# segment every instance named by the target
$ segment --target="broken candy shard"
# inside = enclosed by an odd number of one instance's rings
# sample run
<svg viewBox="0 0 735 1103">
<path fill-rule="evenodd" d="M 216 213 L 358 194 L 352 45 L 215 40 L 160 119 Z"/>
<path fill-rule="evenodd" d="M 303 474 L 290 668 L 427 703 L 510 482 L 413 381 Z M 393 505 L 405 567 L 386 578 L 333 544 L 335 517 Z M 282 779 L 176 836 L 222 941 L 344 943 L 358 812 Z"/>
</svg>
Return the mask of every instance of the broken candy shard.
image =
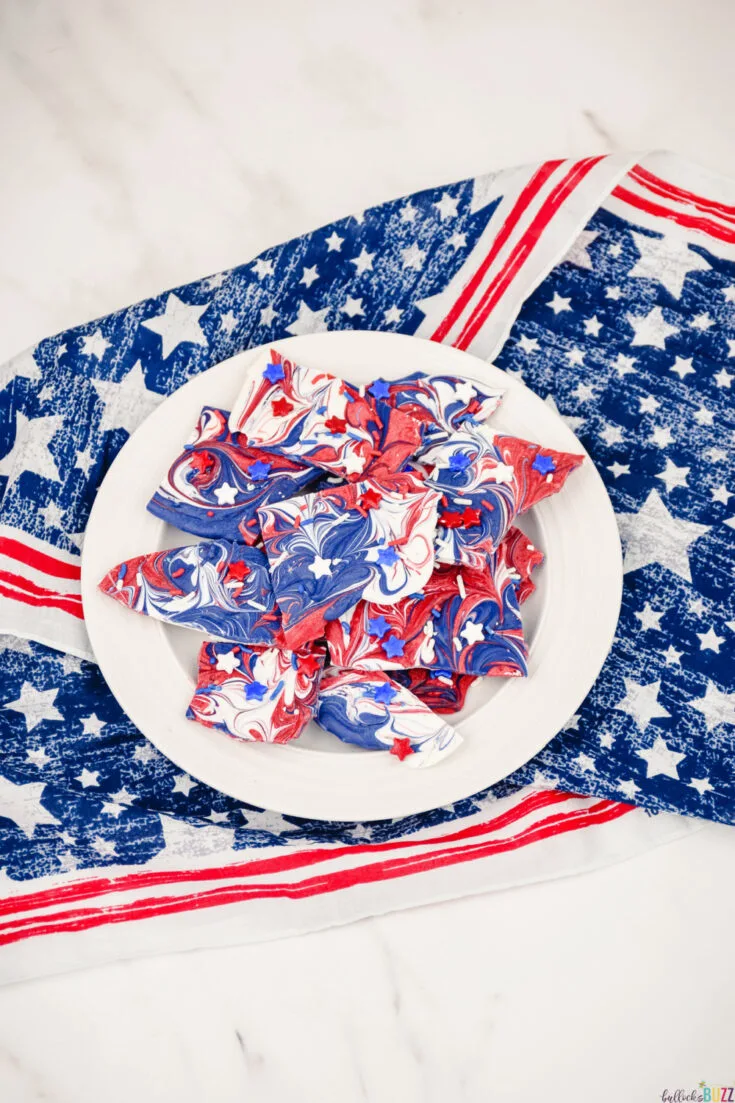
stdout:
<svg viewBox="0 0 735 1103">
<path fill-rule="evenodd" d="M 407 689 L 379 671 L 364 672 L 330 669 L 325 672 L 320 684 L 317 706 L 317 723 L 343 741 L 366 749 L 388 751 L 404 764 L 415 768 L 434 765 L 458 748 L 462 741 L 458 732 L 443 721 Z"/>
<path fill-rule="evenodd" d="M 433 541 L 435 530 L 438 495 L 414 476 L 404 473 L 379 481 L 369 479 L 271 505 L 258 511 L 263 537 L 287 645 L 297 647 L 323 635 L 325 623 L 340 616 L 362 598 L 392 604 L 408 594 L 421 590 L 432 574 L 434 563 Z"/>
<path fill-rule="evenodd" d="M 421 425 L 422 449 L 445 440 L 466 422 L 482 422 L 496 410 L 502 399 L 502 392 L 485 388 L 476 383 L 450 376 L 430 375 L 416 372 L 401 379 L 388 381 L 378 380 L 367 389 L 377 399 L 383 400 L 396 409 L 409 414 Z"/>
<path fill-rule="evenodd" d="M 253 544 L 259 536 L 257 509 L 268 502 L 288 498 L 318 484 L 324 475 L 316 469 L 284 456 L 248 446 L 240 434 L 229 432 L 227 412 L 213 407 L 203 407 L 191 438 L 171 466 L 167 476 L 148 504 L 148 510 L 154 515 L 184 531 L 211 538 L 223 538 Z"/>
<path fill-rule="evenodd" d="M 385 404 L 381 415 L 373 398 L 368 399 L 349 383 L 324 371 L 297 365 L 275 349 L 257 359 L 249 368 L 229 420 L 230 429 L 245 434 L 249 445 L 280 453 L 301 463 L 309 464 L 349 480 L 358 479 L 374 458 L 380 456 L 387 430 L 384 423 L 394 411 Z M 401 415 L 392 435 L 390 459 L 384 458 L 396 471 L 414 451 L 419 438 L 419 429 L 407 415 Z"/>
<path fill-rule="evenodd" d="M 532 571 L 542 564 L 544 560 L 544 554 L 534 546 L 524 532 L 514 525 L 508 532 L 497 551 L 500 561 L 505 564 L 511 573 L 519 604 L 525 602 L 535 590 L 535 583 L 532 578 Z"/>
<path fill-rule="evenodd" d="M 265 555 L 262 550 L 219 540 L 159 551 L 131 558 L 111 569 L 98 585 L 102 591 L 129 608 L 169 623 L 210 633 L 221 638 L 263 645 L 282 642 L 279 613 L 276 607 Z"/>
<path fill-rule="evenodd" d="M 584 456 L 544 448 L 538 444 L 503 434 L 494 434 L 483 426 L 465 427 L 448 440 L 430 449 L 421 458 L 427 484 L 442 492 L 442 501 L 438 519 L 437 558 L 440 562 L 459 563 L 481 568 L 487 555 L 494 551 L 506 535 L 515 517 L 561 489 L 570 473 L 583 462 Z"/>
<path fill-rule="evenodd" d="M 324 649 L 312 648 L 294 651 L 270 647 L 250 647 L 221 643 L 205 643 L 200 650 L 196 690 L 186 713 L 188 718 L 249 742 L 287 743 L 299 736 L 315 712 L 318 685 L 325 657 Z"/>
<path fill-rule="evenodd" d="M 338 666 L 364 670 L 422 667 L 460 672 L 464 674 L 515 677 L 527 674 L 527 649 L 524 639 L 512 569 L 498 556 L 494 556 L 482 571 L 452 566 L 437 567 L 421 592 L 415 592 L 393 605 L 363 600 L 347 613 L 327 624 L 326 633 L 332 663 Z"/>
<path fill-rule="evenodd" d="M 391 673 L 391 679 L 409 690 L 421 701 L 434 712 L 441 714 L 449 714 L 458 712 L 463 708 L 469 687 L 478 680 L 477 676 L 462 674 L 447 670 L 429 670 L 421 668 L 414 668 L 406 670 L 396 670 Z"/>
</svg>

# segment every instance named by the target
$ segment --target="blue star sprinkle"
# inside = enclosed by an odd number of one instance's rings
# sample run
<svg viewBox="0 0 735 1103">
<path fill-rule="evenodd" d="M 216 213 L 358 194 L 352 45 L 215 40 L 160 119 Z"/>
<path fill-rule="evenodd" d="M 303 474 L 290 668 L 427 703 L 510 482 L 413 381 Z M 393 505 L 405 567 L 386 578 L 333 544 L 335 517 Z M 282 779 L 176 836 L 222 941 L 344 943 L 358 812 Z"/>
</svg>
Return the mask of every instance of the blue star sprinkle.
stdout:
<svg viewBox="0 0 735 1103">
<path fill-rule="evenodd" d="M 374 398 L 381 400 L 389 398 L 390 393 L 390 389 L 387 383 L 383 380 L 377 379 L 368 389 Z"/>
<path fill-rule="evenodd" d="M 394 636 L 389 636 L 386 640 L 382 642 L 383 649 L 389 658 L 395 658 L 401 656 L 403 656 L 405 647 L 404 641 Z"/>
<path fill-rule="evenodd" d="M 248 475 L 256 482 L 265 480 L 270 472 L 272 465 L 259 460 L 257 460 L 248 467 Z"/>
<path fill-rule="evenodd" d="M 382 615 L 377 617 L 368 619 L 368 631 L 371 636 L 377 636 L 380 640 L 390 629 L 390 625 L 386 618 Z"/>
<path fill-rule="evenodd" d="M 262 701 L 264 696 L 267 691 L 267 686 L 257 681 L 255 681 L 246 685 L 245 692 L 246 700 L 251 700 Z"/>
<path fill-rule="evenodd" d="M 276 383 L 284 378 L 284 371 L 281 365 L 269 363 L 263 371 L 263 377 L 267 379 L 270 383 Z"/>
<path fill-rule="evenodd" d="M 450 470 L 460 472 L 466 470 L 469 466 L 471 462 L 470 458 L 466 453 L 460 452 L 455 452 L 449 459 L 449 466 Z"/>
<path fill-rule="evenodd" d="M 387 683 L 383 683 L 374 691 L 374 699 L 378 702 L 387 705 L 391 704 L 398 691 Z"/>
<path fill-rule="evenodd" d="M 541 474 L 546 475 L 555 471 L 556 470 L 556 466 L 552 458 L 538 453 L 532 464 L 532 468 Z"/>
<path fill-rule="evenodd" d="M 398 562 L 400 557 L 393 546 L 382 548 L 380 548 L 378 552 L 378 562 L 382 565 L 387 566 L 391 566 Z"/>
</svg>

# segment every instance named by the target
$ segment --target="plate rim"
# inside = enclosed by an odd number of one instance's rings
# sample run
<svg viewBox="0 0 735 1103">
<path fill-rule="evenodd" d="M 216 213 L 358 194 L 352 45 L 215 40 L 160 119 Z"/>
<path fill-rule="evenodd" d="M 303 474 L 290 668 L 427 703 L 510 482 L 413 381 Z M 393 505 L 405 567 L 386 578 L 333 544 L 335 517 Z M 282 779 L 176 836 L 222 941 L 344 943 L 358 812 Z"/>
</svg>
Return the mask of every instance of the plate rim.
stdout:
<svg viewBox="0 0 735 1103">
<path fill-rule="evenodd" d="M 622 551 L 615 517 L 607 491 L 591 458 L 571 429 L 542 399 L 518 380 L 469 353 L 408 335 L 362 330 L 341 330 L 286 338 L 240 352 L 204 370 L 165 398 L 145 419 L 120 449 L 99 487 L 90 514 L 82 550 L 81 577 L 82 599 L 90 642 L 101 671 L 116 700 L 140 731 L 170 760 L 193 777 L 240 800 L 294 816 L 329 821 L 367 822 L 416 814 L 470 797 L 501 780 L 533 758 L 556 734 L 592 688 L 612 645 L 619 617 L 623 580 Z M 477 779 L 449 782 L 458 773 L 455 760 L 464 755 L 467 744 L 435 768 L 423 771 L 407 770 L 392 762 L 394 779 L 406 778 L 405 785 L 384 787 L 388 778 L 376 776 L 375 761 L 389 758 L 369 751 L 346 755 L 290 744 L 282 746 L 243 744 L 229 736 L 186 720 L 182 710 L 177 722 L 196 730 L 203 760 L 207 758 L 206 747 L 214 747 L 213 736 L 252 756 L 247 768 L 233 780 L 226 772 L 191 761 L 191 755 L 178 753 L 189 742 L 179 743 L 170 723 L 159 723 L 134 701 L 120 699 L 125 681 L 117 664 L 115 647 L 109 645 L 110 628 L 118 624 L 122 635 L 148 641 L 149 648 L 157 636 L 165 640 L 166 625 L 147 617 L 130 617 L 129 612 L 98 593 L 100 526 L 104 526 L 109 494 L 127 465 L 131 464 L 154 426 L 167 420 L 174 400 L 183 405 L 182 394 L 193 395 L 213 373 L 227 374 L 273 346 L 288 352 L 292 357 L 308 362 L 313 348 L 315 358 L 336 353 L 339 345 L 348 345 L 345 360 L 349 361 L 349 345 L 356 341 L 375 345 L 374 358 L 391 363 L 390 345 L 396 350 L 395 361 L 404 359 L 399 350 L 413 349 L 419 359 L 455 361 L 453 365 L 412 365 L 392 373 L 398 375 L 417 370 L 457 374 L 481 384 L 502 387 L 506 393 L 502 409 L 515 394 L 533 411 L 543 407 L 543 419 L 556 427 L 555 438 L 566 440 L 549 446 L 580 451 L 587 461 L 580 469 L 600 511 L 595 523 L 597 532 L 606 530 L 602 555 L 595 561 L 607 586 L 603 590 L 604 631 L 598 626 L 594 662 L 577 647 L 578 660 L 587 673 L 578 681 L 587 683 L 573 706 L 559 711 L 559 703 L 547 702 L 546 712 L 554 718 L 553 730 L 520 759 L 513 761 L 506 728 L 493 747 L 500 762 L 512 763 Z M 314 796 L 300 794 L 298 773 L 306 754 L 327 773 L 334 773 L 336 763 L 360 760 L 368 797 L 347 797 L 329 788 L 331 799 L 314 804 Z M 537 689 L 549 680 L 532 647 L 528 679 L 509 679 L 498 694 L 457 726 L 464 735 L 481 725 L 481 715 L 494 704 L 506 722 L 512 719 L 514 703 L 520 691 L 534 682 Z M 542 530 L 552 531 L 558 523 L 559 496 L 554 496 L 532 510 Z M 274 786 L 263 780 L 263 773 L 282 777 L 281 789 L 292 792 L 284 808 L 278 782 Z M 543 568 L 554 599 L 554 578 L 559 585 L 559 571 L 547 561 Z M 276 768 L 262 768 L 269 754 L 281 756 Z M 546 602 L 536 634 L 545 639 L 542 629 L 550 607 Z M 562 508 L 572 508 L 573 498 L 561 495 Z M 164 525 L 144 510 L 146 518 L 164 529 Z M 178 692 L 191 696 L 191 689 L 178 684 Z M 390 376 L 383 361 L 380 375 Z M 324 354 L 325 341 L 329 341 L 329 354 Z M 199 398 L 196 402 L 205 405 L 208 400 Z M 571 626 L 565 623 L 567 640 Z M 181 433 L 189 432 L 192 422 Z"/>
</svg>

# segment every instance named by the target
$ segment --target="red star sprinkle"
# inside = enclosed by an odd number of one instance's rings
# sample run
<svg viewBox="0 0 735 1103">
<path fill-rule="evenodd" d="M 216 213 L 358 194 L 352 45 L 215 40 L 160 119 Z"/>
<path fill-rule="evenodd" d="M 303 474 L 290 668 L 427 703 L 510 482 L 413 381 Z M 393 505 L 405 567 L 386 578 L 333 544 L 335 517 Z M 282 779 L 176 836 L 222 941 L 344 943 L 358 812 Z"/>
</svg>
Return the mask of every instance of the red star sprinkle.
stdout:
<svg viewBox="0 0 735 1103">
<path fill-rule="evenodd" d="M 190 465 L 200 474 L 205 474 L 212 468 L 214 461 L 212 455 L 206 451 L 200 451 L 192 453 L 190 460 Z"/>
<path fill-rule="evenodd" d="M 325 426 L 330 433 L 337 434 L 345 433 L 347 424 L 346 420 L 335 416 L 332 416 L 324 422 Z"/>
<path fill-rule="evenodd" d="M 479 510 L 470 507 L 466 507 L 463 512 L 462 517 L 462 522 L 465 527 L 468 527 L 480 524 L 480 514 Z"/>
<path fill-rule="evenodd" d="M 415 753 L 413 748 L 409 739 L 396 737 L 389 753 L 396 756 L 402 761 L 411 754 Z"/>
<path fill-rule="evenodd" d="M 242 583 L 244 579 L 250 572 L 250 568 L 242 561 L 238 561 L 230 564 L 226 577 L 226 581 L 235 581 Z"/>
<path fill-rule="evenodd" d="M 321 663 L 318 657 L 313 655 L 307 655 L 301 661 L 301 667 L 308 676 L 312 676 L 317 673 L 320 668 Z"/>
<path fill-rule="evenodd" d="M 382 503 L 382 495 L 374 489 L 372 488 L 362 494 L 358 503 L 363 510 L 368 510 L 376 507 Z"/>
<path fill-rule="evenodd" d="M 463 516 L 460 512 L 446 511 L 439 515 L 438 523 L 448 528 L 457 528 L 462 526 L 463 522 Z"/>
<path fill-rule="evenodd" d="M 284 416 L 291 412 L 294 408 L 292 404 L 284 397 L 280 397 L 272 402 L 272 408 L 274 416 Z"/>
</svg>

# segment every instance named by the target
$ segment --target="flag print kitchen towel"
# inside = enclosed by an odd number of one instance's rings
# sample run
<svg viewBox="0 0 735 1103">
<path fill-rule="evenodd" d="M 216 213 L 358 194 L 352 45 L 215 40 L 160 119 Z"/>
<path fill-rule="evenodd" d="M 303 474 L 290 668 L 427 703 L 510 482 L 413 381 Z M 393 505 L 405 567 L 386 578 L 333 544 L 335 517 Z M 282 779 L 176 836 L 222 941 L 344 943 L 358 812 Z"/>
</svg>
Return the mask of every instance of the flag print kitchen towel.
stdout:
<svg viewBox="0 0 735 1103">
<path fill-rule="evenodd" d="M 46 340 L 0 369 L 0 667 L 0 868 L 0 976 L 8 980 L 134 953 L 273 937 L 414 904 L 573 872 L 619 858 L 692 829 L 698 818 L 734 821 L 734 528 L 732 363 L 735 355 L 735 187 L 667 154 L 547 162 L 434 189 L 381 205 L 267 251 L 251 263 L 156 297 Z M 235 353 L 285 336 L 337 328 L 384 329 L 451 343 L 518 374 L 574 427 L 606 482 L 618 519 L 625 552 L 625 584 L 619 629 L 602 675 L 577 714 L 536 759 L 487 793 L 408 820 L 361 825 L 308 822 L 242 805 L 183 774 L 138 733 L 111 696 L 90 654 L 79 590 L 79 553 L 89 509 L 106 469 L 137 423 L 187 379 Z"/>
</svg>

